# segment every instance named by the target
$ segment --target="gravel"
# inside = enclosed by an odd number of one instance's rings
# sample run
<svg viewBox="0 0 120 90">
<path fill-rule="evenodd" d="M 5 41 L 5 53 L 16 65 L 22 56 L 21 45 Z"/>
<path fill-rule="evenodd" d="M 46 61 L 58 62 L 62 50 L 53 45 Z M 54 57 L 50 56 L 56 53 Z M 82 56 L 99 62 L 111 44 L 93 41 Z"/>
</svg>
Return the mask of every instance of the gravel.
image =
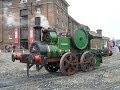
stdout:
<svg viewBox="0 0 120 90">
<path fill-rule="evenodd" d="M 37 72 L 34 66 L 30 71 L 30 77 L 27 77 L 26 72 L 26 64 L 20 63 L 17 61 L 13 63 L 11 60 L 11 53 L 0 53 L 0 90 L 120 90 L 120 53 L 114 53 L 113 56 L 103 58 L 103 62 L 101 66 L 97 69 L 94 70 L 90 72 L 83 72 L 81 71 L 71 76 L 63 76 L 59 71 L 56 73 L 48 73 L 44 68 Z"/>
</svg>

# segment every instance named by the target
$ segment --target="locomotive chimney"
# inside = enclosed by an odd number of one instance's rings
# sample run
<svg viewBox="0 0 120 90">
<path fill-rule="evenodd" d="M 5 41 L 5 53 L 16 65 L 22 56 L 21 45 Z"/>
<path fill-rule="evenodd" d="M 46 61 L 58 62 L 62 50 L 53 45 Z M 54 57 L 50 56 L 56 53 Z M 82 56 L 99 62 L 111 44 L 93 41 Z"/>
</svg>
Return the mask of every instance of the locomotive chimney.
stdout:
<svg viewBox="0 0 120 90">
<path fill-rule="evenodd" d="M 40 18 L 41 13 L 40 8 L 37 8 L 36 16 L 35 16 L 34 20 L 35 20 L 34 24 L 35 34 L 35 40 L 37 41 L 41 41 L 41 31 L 42 33 L 41 28 L 42 28 L 41 25 L 41 16 Z"/>
<path fill-rule="evenodd" d="M 100 29 L 98 29 L 96 30 L 98 35 L 102 36 L 102 30 Z"/>
</svg>

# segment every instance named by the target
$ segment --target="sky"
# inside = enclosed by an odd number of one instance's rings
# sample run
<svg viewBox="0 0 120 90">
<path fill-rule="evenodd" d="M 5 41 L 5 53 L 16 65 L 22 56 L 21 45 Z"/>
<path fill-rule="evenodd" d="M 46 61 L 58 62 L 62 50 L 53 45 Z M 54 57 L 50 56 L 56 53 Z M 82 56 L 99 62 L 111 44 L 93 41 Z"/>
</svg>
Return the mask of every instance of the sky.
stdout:
<svg viewBox="0 0 120 90">
<path fill-rule="evenodd" d="M 120 0 L 66 0 L 70 5 L 68 9 L 70 15 L 77 21 L 82 24 L 84 24 L 90 27 L 91 31 L 96 31 L 98 29 L 102 29 L 103 31 L 103 36 L 110 37 L 112 39 L 120 39 Z"/>
</svg>

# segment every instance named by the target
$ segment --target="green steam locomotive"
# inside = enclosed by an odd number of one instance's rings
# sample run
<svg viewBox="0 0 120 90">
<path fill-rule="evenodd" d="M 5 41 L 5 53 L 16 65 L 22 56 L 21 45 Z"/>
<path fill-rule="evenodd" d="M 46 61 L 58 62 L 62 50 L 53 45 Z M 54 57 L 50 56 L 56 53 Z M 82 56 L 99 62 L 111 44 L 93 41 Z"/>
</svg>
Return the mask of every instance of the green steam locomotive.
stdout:
<svg viewBox="0 0 120 90">
<path fill-rule="evenodd" d="M 57 33 L 56 31 L 51 29 L 52 28 L 47 29 L 43 29 L 40 24 L 40 17 L 35 17 L 35 23 L 34 30 L 35 38 L 35 42 L 32 43 L 30 49 L 30 53 L 26 54 L 14 53 L 12 55 L 12 61 L 18 60 L 22 63 L 26 63 L 27 65 L 27 74 L 29 77 L 29 69 L 34 65 L 36 65 L 36 70 L 39 71 L 43 66 L 49 72 L 56 72 L 59 70 L 63 75 L 67 76 L 75 74 L 76 72 L 80 70 L 85 71 L 85 72 L 90 71 L 98 67 L 99 67 L 102 62 L 102 57 L 100 51 L 101 50 L 90 49 L 90 40 L 94 38 L 93 36 L 82 27 L 80 27 L 76 30 L 74 32 L 72 35 L 67 35 L 69 34 L 63 35 L 57 35 Z"/>
</svg>

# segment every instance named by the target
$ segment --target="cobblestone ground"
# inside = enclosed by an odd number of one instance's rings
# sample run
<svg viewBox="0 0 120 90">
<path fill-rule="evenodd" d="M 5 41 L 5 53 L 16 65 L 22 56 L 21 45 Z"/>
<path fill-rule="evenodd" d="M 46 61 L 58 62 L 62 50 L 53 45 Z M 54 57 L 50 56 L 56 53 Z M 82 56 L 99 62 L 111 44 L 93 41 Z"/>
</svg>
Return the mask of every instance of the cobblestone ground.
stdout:
<svg viewBox="0 0 120 90">
<path fill-rule="evenodd" d="M 71 76 L 61 76 L 63 75 L 59 72 L 52 74 L 51 74 L 44 70 L 44 68 L 38 72 L 37 73 L 33 67 L 30 71 L 30 75 L 29 79 L 26 75 L 26 65 L 21 63 L 18 62 L 20 61 L 17 61 L 13 63 L 11 60 L 11 53 L 0 53 L 0 90 L 120 90 L 120 53 L 117 53 L 110 57 L 104 57 L 103 60 L 103 64 L 97 69 L 90 72 L 83 72 L 81 71 Z"/>
</svg>

